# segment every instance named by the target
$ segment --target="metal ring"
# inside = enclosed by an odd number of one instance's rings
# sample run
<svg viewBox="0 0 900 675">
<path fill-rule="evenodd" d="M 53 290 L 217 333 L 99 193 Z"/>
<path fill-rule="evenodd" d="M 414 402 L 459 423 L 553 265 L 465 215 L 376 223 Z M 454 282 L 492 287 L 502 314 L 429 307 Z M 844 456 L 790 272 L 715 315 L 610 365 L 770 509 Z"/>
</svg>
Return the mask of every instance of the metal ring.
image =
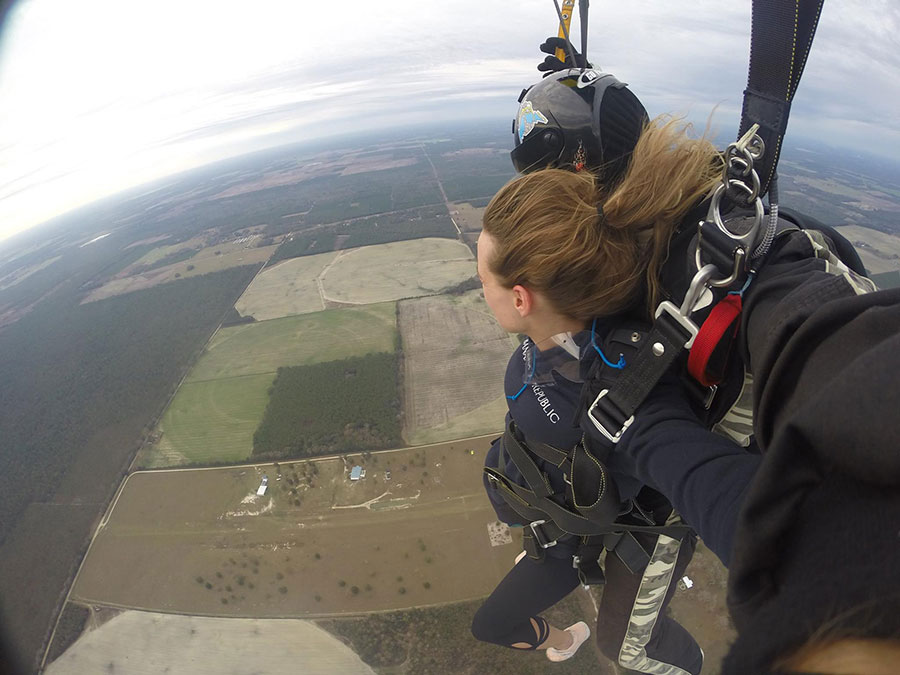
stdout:
<svg viewBox="0 0 900 675">
<path fill-rule="evenodd" d="M 756 171 L 751 169 L 750 174 L 753 184 L 752 188 L 747 188 L 746 184 L 742 180 L 741 182 L 744 188 L 748 190 L 748 202 L 751 201 L 758 200 L 761 187 L 760 179 Z"/>
<path fill-rule="evenodd" d="M 754 160 L 753 154 L 745 147 L 741 147 L 738 143 L 733 143 L 726 149 L 726 157 L 729 165 L 731 161 L 736 160 L 746 163 L 752 168 Z"/>
<path fill-rule="evenodd" d="M 724 184 L 720 184 L 716 189 L 712 197 L 708 213 L 708 220 L 710 215 L 718 228 L 732 239 L 745 246 L 749 251 L 753 247 L 748 244 L 754 243 L 759 229 L 764 219 L 764 208 L 761 200 L 757 196 L 754 201 L 755 215 L 755 223 L 745 235 L 737 235 L 728 229 L 722 219 L 720 208 L 721 199 L 726 189 Z M 742 181 L 731 179 L 728 184 L 738 187 L 751 195 L 753 191 Z"/>
<path fill-rule="evenodd" d="M 752 163 L 748 163 L 745 159 L 735 156 L 731 156 L 726 159 L 722 168 L 722 183 L 724 184 L 731 179 L 733 175 L 738 175 L 745 178 L 752 170 Z M 743 165 L 743 169 L 739 172 L 731 173 L 734 169 L 736 165 Z"/>
<path fill-rule="evenodd" d="M 756 160 L 760 159 L 765 153 L 765 142 L 758 134 L 754 134 L 749 143 L 747 149 L 753 159 Z"/>
<path fill-rule="evenodd" d="M 758 159 L 749 148 L 743 147 L 738 143 L 732 143 L 727 148 L 725 153 L 727 164 L 734 160 L 740 161 L 749 165 L 751 170 L 755 159 Z"/>
</svg>

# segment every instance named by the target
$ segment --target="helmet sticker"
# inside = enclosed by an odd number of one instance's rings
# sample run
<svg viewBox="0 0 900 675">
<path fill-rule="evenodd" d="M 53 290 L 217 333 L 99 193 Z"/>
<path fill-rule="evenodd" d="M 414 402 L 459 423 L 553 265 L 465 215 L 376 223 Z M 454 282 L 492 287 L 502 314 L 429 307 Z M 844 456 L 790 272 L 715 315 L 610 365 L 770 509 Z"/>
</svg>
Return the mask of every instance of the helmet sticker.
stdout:
<svg viewBox="0 0 900 675">
<path fill-rule="evenodd" d="M 577 86 L 580 88 L 593 84 L 600 76 L 596 71 L 592 70 L 586 70 L 581 72 L 579 77 Z"/>
<path fill-rule="evenodd" d="M 579 75 L 577 83 L 577 87 L 580 89 L 597 84 L 600 80 L 608 77 L 612 77 L 612 74 L 594 70 L 584 70 Z"/>
<path fill-rule="evenodd" d="M 548 120 L 546 116 L 538 110 L 533 109 L 531 101 L 524 100 L 521 105 L 519 110 L 517 122 L 517 129 L 519 142 L 523 141 L 524 137 L 528 135 L 534 128 L 536 124 L 547 124 Z"/>
</svg>

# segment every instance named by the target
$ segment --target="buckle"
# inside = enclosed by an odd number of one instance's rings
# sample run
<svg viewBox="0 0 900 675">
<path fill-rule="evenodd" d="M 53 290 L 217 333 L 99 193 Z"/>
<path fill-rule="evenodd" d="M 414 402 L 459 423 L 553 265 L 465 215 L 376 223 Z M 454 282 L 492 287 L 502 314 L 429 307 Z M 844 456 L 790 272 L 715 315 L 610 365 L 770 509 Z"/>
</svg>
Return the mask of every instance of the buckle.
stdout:
<svg viewBox="0 0 900 675">
<path fill-rule="evenodd" d="M 707 393 L 703 404 L 705 409 L 708 410 L 710 409 L 717 393 L 718 387 L 717 385 L 712 385 L 707 388 Z"/>
<path fill-rule="evenodd" d="M 546 520 L 538 520 L 530 523 L 529 526 L 534 536 L 534 540 L 541 549 L 546 549 L 556 545 L 557 541 L 556 540 L 550 541 L 541 533 L 539 533 L 538 527 L 546 523 Z"/>
<path fill-rule="evenodd" d="M 599 403 L 602 398 L 608 394 L 609 389 L 604 389 L 598 395 L 588 410 L 588 415 L 594 425 L 602 435 L 614 444 L 618 443 L 624 433 L 634 420 L 634 415 L 630 416 L 617 431 L 610 431 L 595 414 L 595 410 L 599 407 Z"/>
<path fill-rule="evenodd" d="M 691 348 L 699 331 L 698 327 L 689 317 L 682 314 L 680 308 L 669 301 L 663 301 L 657 307 L 654 318 L 657 319 L 663 314 L 667 314 L 679 324 L 690 336 L 683 346 L 687 349 Z"/>
<path fill-rule="evenodd" d="M 606 583 L 606 580 L 603 568 L 599 565 L 599 554 L 595 556 L 584 557 L 575 555 L 573 558 L 573 568 L 577 570 L 579 580 L 586 589 L 591 585 L 602 585 Z"/>
</svg>

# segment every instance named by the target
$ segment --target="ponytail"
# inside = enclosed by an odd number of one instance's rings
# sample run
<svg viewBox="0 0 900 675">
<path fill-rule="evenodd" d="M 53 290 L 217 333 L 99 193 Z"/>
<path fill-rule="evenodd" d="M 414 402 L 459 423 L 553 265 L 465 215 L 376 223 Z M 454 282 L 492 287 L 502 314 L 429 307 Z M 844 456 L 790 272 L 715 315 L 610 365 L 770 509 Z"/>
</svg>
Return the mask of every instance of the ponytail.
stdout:
<svg viewBox="0 0 900 675">
<path fill-rule="evenodd" d="M 618 313 L 646 299 L 649 314 L 659 301 L 659 271 L 666 258 L 672 233 L 690 209 L 709 193 L 719 179 L 722 164 L 717 150 L 707 139 L 691 139 L 685 134 L 690 127 L 670 118 L 657 118 L 646 126 L 634 150 L 628 170 L 618 185 L 603 185 L 593 173 L 545 169 L 516 177 L 498 192 L 485 210 L 482 227 L 495 240 L 495 253 L 488 265 L 505 287 L 522 284 L 545 295 L 558 312 L 582 320 Z"/>
</svg>

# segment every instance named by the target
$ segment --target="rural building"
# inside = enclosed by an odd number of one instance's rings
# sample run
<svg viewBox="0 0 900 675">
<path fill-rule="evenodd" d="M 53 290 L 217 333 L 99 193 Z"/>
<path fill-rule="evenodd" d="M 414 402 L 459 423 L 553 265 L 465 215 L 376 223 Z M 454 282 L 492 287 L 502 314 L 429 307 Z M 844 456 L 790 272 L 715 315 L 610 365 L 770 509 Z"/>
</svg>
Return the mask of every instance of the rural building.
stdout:
<svg viewBox="0 0 900 675">
<path fill-rule="evenodd" d="M 361 466 L 357 465 L 352 468 L 350 475 L 350 480 L 356 481 L 362 479 L 360 478 L 365 478 L 365 470 Z"/>
<path fill-rule="evenodd" d="M 257 496 L 263 496 L 267 489 L 268 482 L 268 478 L 265 474 L 262 479 L 261 483 L 257 491 Z"/>
</svg>

